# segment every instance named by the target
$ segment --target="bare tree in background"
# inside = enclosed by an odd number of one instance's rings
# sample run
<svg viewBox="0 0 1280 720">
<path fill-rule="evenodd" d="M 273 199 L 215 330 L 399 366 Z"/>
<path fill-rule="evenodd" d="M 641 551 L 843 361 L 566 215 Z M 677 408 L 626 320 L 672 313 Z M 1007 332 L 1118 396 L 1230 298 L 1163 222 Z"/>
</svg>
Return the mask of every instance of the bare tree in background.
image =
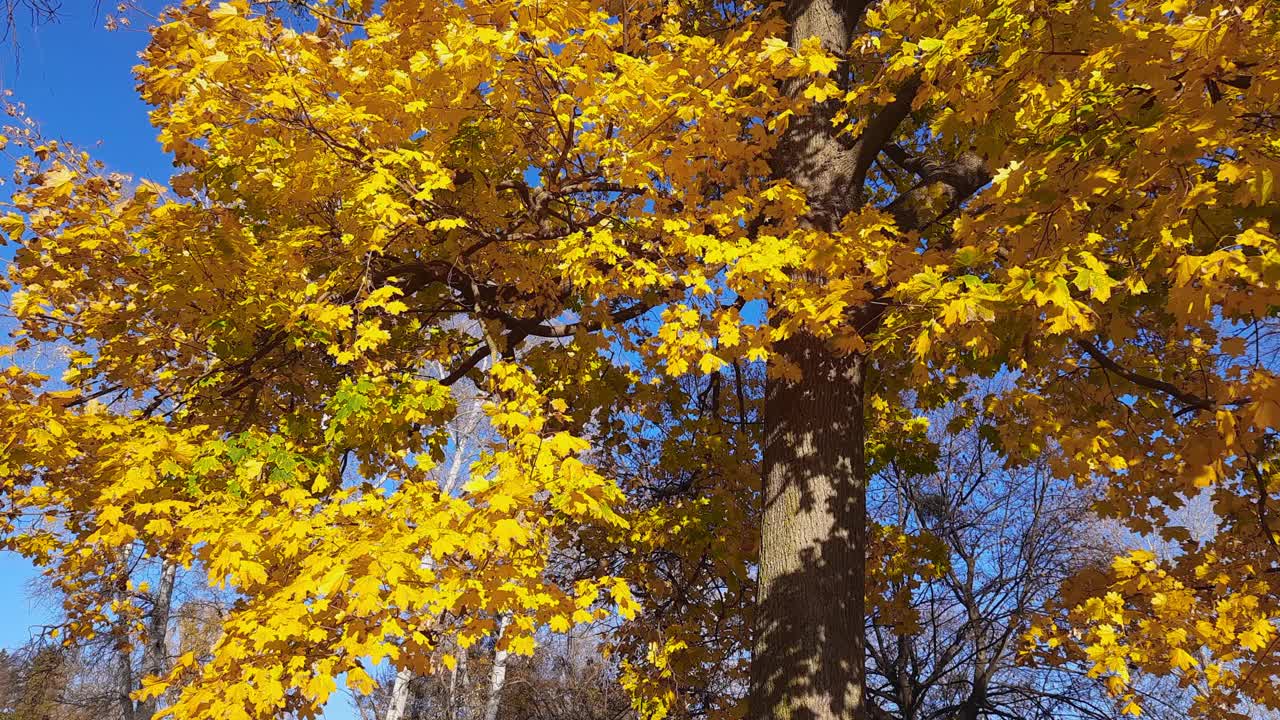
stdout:
<svg viewBox="0 0 1280 720">
<path fill-rule="evenodd" d="M 97 635 L 68 644 L 52 639 L 48 628 L 17 651 L 19 657 L 41 658 L 41 663 L 22 682 L 27 689 L 47 680 L 56 691 L 42 695 L 41 705 L 53 713 L 49 718 L 91 718 L 95 720 L 147 720 L 163 705 L 159 697 L 137 703 L 131 697 L 147 675 L 161 675 L 169 671 L 174 654 L 168 645 L 187 610 L 182 605 L 187 597 L 201 597 L 207 603 L 207 584 L 202 573 L 191 571 L 184 573 L 193 589 L 178 590 L 183 578 L 174 562 L 148 556 L 139 545 L 105 561 L 99 579 L 99 595 L 131 609 L 126 620 L 119 615 L 100 621 Z M 23 350 L 7 360 L 56 378 L 67 369 L 66 346 L 59 345 Z M 28 592 L 37 604 L 50 608 L 64 609 L 65 593 L 58 576 L 43 575 L 30 582 Z M 29 4 L 46 10 L 35 19 L 52 19 L 59 4 L 37 0 L 0 0 L 12 19 L 16 5 Z M 141 621 L 145 629 L 141 637 L 127 638 L 126 622 Z M 58 519 L 31 519 L 56 533 Z M 127 408 L 134 400 L 118 399 L 113 402 Z"/>
<path fill-rule="evenodd" d="M 63 700 L 71 670 L 68 655 L 58 648 L 32 646 L 16 652 L 0 651 L 0 718 L 7 720 L 52 720 L 56 717 L 78 720 L 87 716 L 64 713 Z"/>
<path fill-rule="evenodd" d="M 178 588 L 185 576 L 198 593 L 204 579 L 191 572 L 180 576 L 177 564 L 144 557 L 139 553 L 132 557 L 121 559 L 119 565 L 128 568 L 127 574 L 104 580 L 102 594 L 122 606 L 136 609 L 123 615 L 99 620 L 99 630 L 94 636 L 67 643 L 53 640 L 48 628 L 20 651 L 27 654 L 56 651 L 61 659 L 57 696 L 49 702 L 58 711 L 52 717 L 63 718 L 85 717 L 97 720 L 147 720 L 164 705 L 160 697 L 136 702 L 130 695 L 141 688 L 144 677 L 168 673 L 174 653 L 170 643 L 187 632 L 181 622 L 189 612 L 184 600 L 192 591 Z M 55 584 L 36 585 L 31 594 L 39 604 L 57 607 L 63 597 Z M 140 621 L 145 629 L 141 637 L 128 637 L 125 625 Z"/>
<path fill-rule="evenodd" d="M 18 31 L 21 26 L 34 26 L 53 22 L 59 19 L 63 0 L 0 0 L 0 22 L 3 26 L 0 30 L 0 40 L 8 41 L 16 52 L 19 46 Z M 96 1 L 93 6 L 98 7 Z"/>
<path fill-rule="evenodd" d="M 871 498 L 873 516 L 909 530 L 931 534 L 944 544 L 950 563 L 942 575 L 911 590 L 911 609 L 918 622 L 915 633 L 901 633 L 888 618 L 868 617 L 868 692 L 883 716 L 905 720 L 1109 720 L 1122 717 L 1116 704 L 1080 667 L 1019 664 L 1020 638 L 1044 600 L 1057 594 L 1063 582 L 1084 567 L 1109 563 L 1115 548 L 1109 529 L 1090 511 L 1092 491 L 1052 475 L 1044 459 L 1025 465 L 1010 464 L 997 450 L 995 434 L 979 420 L 965 428 L 961 422 L 937 434 L 937 460 L 922 463 L 918 456 L 890 457 L 877 475 Z M 1184 717 L 1189 696 L 1170 682 L 1141 688 L 1144 711 L 1156 718 Z"/>
<path fill-rule="evenodd" d="M 635 717 L 628 698 L 617 685 L 617 668 L 614 662 L 601 656 L 599 644 L 608 634 L 608 627 L 602 626 L 578 628 L 566 635 L 546 637 L 534 657 L 521 659 L 511 665 L 499 720 L 618 720 Z"/>
<path fill-rule="evenodd" d="M 622 720 L 633 717 L 629 699 L 617 684 L 617 664 L 602 656 L 600 644 L 611 632 L 606 623 L 580 627 L 567 634 L 559 635 L 547 633 L 540 637 L 538 649 L 532 657 L 509 657 L 503 666 L 504 679 L 500 695 L 495 695 L 493 682 L 463 682 L 453 673 L 411 678 L 410 701 L 405 705 L 403 717 L 407 720 L 479 720 L 492 711 L 495 720 Z M 496 640 L 491 638 L 470 649 L 467 672 L 475 678 L 490 678 L 497 664 L 498 653 Z M 387 706 L 396 685 L 395 674 L 387 671 L 372 694 L 358 700 L 357 706 L 361 716 L 367 718 L 378 717 L 378 708 Z"/>
</svg>

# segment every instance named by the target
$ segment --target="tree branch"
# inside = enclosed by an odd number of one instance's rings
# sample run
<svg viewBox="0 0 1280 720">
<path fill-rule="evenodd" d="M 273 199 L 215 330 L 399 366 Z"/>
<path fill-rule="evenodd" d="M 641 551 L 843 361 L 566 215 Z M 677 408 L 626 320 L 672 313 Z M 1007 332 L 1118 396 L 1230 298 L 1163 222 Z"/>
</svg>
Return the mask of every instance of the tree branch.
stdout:
<svg viewBox="0 0 1280 720">
<path fill-rule="evenodd" d="M 1105 369 L 1139 386 L 1162 393 L 1195 410 L 1208 410 L 1217 404 L 1213 401 L 1187 392 L 1170 383 L 1135 372 L 1122 366 L 1108 356 L 1095 344 L 1087 340 L 1077 339 L 1076 344 Z"/>
<path fill-rule="evenodd" d="M 446 386 L 452 385 L 460 380 L 490 354 L 490 350 L 487 345 L 483 345 L 478 348 L 465 360 L 445 377 L 440 380 L 440 384 Z"/>
</svg>

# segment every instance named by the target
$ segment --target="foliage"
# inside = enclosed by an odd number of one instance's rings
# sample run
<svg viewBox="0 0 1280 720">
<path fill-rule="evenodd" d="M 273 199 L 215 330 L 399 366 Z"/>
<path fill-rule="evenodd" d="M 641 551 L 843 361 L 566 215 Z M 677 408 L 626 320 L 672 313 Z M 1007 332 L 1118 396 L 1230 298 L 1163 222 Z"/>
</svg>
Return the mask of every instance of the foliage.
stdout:
<svg viewBox="0 0 1280 720">
<path fill-rule="evenodd" d="M 1045 662 L 1085 662 L 1133 714 L 1135 673 L 1175 674 L 1197 691 L 1194 713 L 1228 718 L 1242 700 L 1280 706 L 1274 440 L 1280 417 L 1273 338 L 1280 263 L 1276 240 L 1280 14 L 1266 2 L 871 2 L 852 48 L 786 43 L 782 8 L 761 3 L 352 0 L 304 5 L 186 0 L 157 19 L 136 75 L 162 142 L 181 168 L 167 186 L 112 175 L 86 155 L 17 121 L 7 135 L 18 183 L 0 229 L 18 248 L 8 272 L 18 348 L 61 342 L 73 349 L 61 383 L 13 364 L 0 377 L 0 527 L 8 545 L 47 565 L 68 598 L 69 632 L 78 637 L 141 623 L 141 607 L 100 590 L 127 582 L 131 549 L 200 570 L 238 596 L 208 657 L 187 652 L 140 696 L 174 690 L 176 718 L 312 717 L 338 681 L 365 693 L 380 660 L 423 673 L 457 660 L 439 648 L 473 646 L 510 615 L 502 647 L 527 656 L 539 634 L 616 617 L 624 684 L 646 718 L 695 710 L 729 718 L 742 708 L 685 692 L 715 672 L 740 683 L 748 640 L 759 444 L 758 385 L 799 373 L 770 350 L 799 333 L 874 358 L 878 380 L 869 406 L 880 437 L 911 435 L 917 415 L 951 403 L 984 420 L 1010 466 L 1043 460 L 1055 476 L 1105 488 L 1100 513 L 1180 544 L 1176 557 L 1125 553 L 1046 609 L 1028 652 Z M 866 201 L 826 230 L 804 220 L 823 208 L 770 167 L 780 133 L 821 108 L 834 108 L 839 129 L 863 149 L 840 188 Z M 446 451 L 457 383 L 480 387 L 493 433 L 458 492 L 444 492 L 429 474 Z M 934 578 L 943 560 L 930 537 L 886 527 L 875 588 Z M 1194 540 L 1168 514 L 1204 492 L 1211 496 L 1220 532 Z M 1011 389 L 979 398 L 970 385 L 1002 374 Z"/>
</svg>

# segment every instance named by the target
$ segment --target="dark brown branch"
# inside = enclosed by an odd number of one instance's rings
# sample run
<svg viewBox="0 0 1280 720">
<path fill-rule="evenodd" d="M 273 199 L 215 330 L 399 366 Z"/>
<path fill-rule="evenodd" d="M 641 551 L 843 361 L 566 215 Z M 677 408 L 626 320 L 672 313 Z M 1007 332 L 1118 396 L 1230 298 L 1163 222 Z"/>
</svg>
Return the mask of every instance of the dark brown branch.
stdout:
<svg viewBox="0 0 1280 720">
<path fill-rule="evenodd" d="M 529 336 L 547 338 L 562 338 L 571 336 L 580 331 L 593 332 L 603 328 L 603 321 L 589 322 L 560 323 L 519 318 L 498 311 L 497 316 L 507 325 L 524 333 Z M 617 324 L 637 318 L 657 306 L 658 303 L 645 303 L 641 302 L 627 308 L 611 312 L 608 317 L 611 322 Z"/>
<path fill-rule="evenodd" d="M 1185 391 L 1172 384 L 1131 370 L 1122 366 L 1108 356 L 1095 344 L 1087 340 L 1077 339 L 1076 344 L 1105 369 L 1141 387 L 1160 392 L 1180 402 L 1189 408 L 1205 410 L 1215 407 L 1216 403 L 1210 400 Z"/>
<path fill-rule="evenodd" d="M 445 377 L 440 380 L 440 384 L 446 386 L 452 385 L 460 380 L 490 354 L 490 350 L 487 345 L 483 345 L 478 348 L 465 360 Z"/>
<path fill-rule="evenodd" d="M 942 162 L 911 154 L 897 144 L 889 144 L 882 149 L 894 163 L 918 176 L 921 182 L 891 202 L 890 207 L 904 206 L 894 214 L 900 215 L 899 222 L 904 228 L 918 230 L 929 224 L 917 216 L 912 206 L 917 195 L 927 186 L 937 183 L 942 184 L 950 197 L 952 209 L 956 208 L 990 181 L 991 174 L 982 158 L 973 153 L 966 152 L 947 162 Z"/>
<path fill-rule="evenodd" d="M 64 407 L 68 409 L 76 407 L 106 395 L 124 389 L 119 385 L 109 385 L 92 393 L 80 397 L 67 403 Z"/>
<path fill-rule="evenodd" d="M 895 98 L 869 120 L 858 141 L 854 169 L 851 186 L 861 193 L 869 168 L 879 153 L 886 149 L 886 145 L 901 123 L 909 113 L 920 86 L 920 80 L 914 76 L 904 83 L 896 92 Z"/>
</svg>

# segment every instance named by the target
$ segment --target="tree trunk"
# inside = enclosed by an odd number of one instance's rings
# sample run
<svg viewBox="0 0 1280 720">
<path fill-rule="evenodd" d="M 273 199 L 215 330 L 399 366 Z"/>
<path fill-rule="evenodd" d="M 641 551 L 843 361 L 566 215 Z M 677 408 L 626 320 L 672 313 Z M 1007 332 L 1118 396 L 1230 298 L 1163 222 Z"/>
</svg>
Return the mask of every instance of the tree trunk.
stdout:
<svg viewBox="0 0 1280 720">
<path fill-rule="evenodd" d="M 501 696 L 505 683 L 505 678 L 507 667 L 508 651 L 500 648 L 501 642 L 510 619 L 510 615 L 502 615 L 499 619 L 496 639 L 495 652 L 487 695 L 484 716 L 484 720 L 496 720 L 501 702 Z"/>
<path fill-rule="evenodd" d="M 864 717 L 864 584 L 866 524 L 862 397 L 866 362 L 861 355 L 835 356 L 822 340 L 802 336 L 782 341 L 775 350 L 801 367 L 804 379 L 794 384 L 771 379 L 766 396 L 765 485 L 755 646 L 749 716 L 754 720 L 850 720 Z"/>
<path fill-rule="evenodd" d="M 384 715 L 384 720 L 403 720 L 409 699 L 411 684 L 415 677 L 414 671 L 407 669 L 400 669 L 394 678 L 390 700 Z M 467 436 L 460 432 L 453 433 L 456 445 L 446 476 L 441 483 L 441 493 L 450 496 L 458 484 L 464 464 L 468 442 Z M 450 681 L 448 700 L 451 711 L 455 696 L 457 672 L 456 668 Z M 423 567 L 430 568 L 435 565 L 432 557 L 423 558 Z M 479 423 L 477 419 L 468 426 L 468 432 L 474 431 L 474 427 Z"/>
<path fill-rule="evenodd" d="M 472 686 L 469 668 L 469 648 L 464 648 L 459 650 L 458 660 L 459 685 L 458 689 L 459 695 L 462 699 L 457 705 L 461 720 L 467 720 L 472 716 L 469 696 Z"/>
<path fill-rule="evenodd" d="M 451 720 L 457 717 L 458 695 L 458 680 L 459 676 L 457 664 L 451 669 L 446 690 L 445 716 Z"/>
<path fill-rule="evenodd" d="M 176 578 L 177 562 L 167 560 L 162 563 L 159 580 L 152 596 L 153 603 L 148 623 L 148 632 L 142 658 L 142 671 L 144 676 L 163 676 L 169 669 L 169 655 L 167 643 L 167 633 Z M 151 697 L 137 705 L 137 715 L 140 720 L 150 720 L 158 708 L 159 698 Z"/>
<path fill-rule="evenodd" d="M 774 355 L 799 367 L 803 378 L 796 382 L 769 379 L 765 397 L 764 498 L 755 643 L 749 702 L 750 720 L 860 720 L 865 717 L 865 617 L 866 473 L 863 455 L 865 356 L 836 354 L 824 340 L 804 333 L 774 343 Z M 864 137 L 853 147 L 837 138 L 831 120 L 836 107 L 827 105 L 793 121 L 781 141 L 775 159 L 776 172 L 806 191 L 811 211 L 804 221 L 819 230 L 833 231 L 842 217 L 860 202 L 860 188 L 869 160 L 867 142 L 882 142 L 884 137 Z M 854 0 L 791 0 L 787 7 L 790 45 L 797 48 L 806 38 L 817 37 L 828 51 L 845 55 L 864 3 Z M 803 83 L 792 83 L 786 90 L 793 95 L 803 91 Z M 910 100 L 895 103 L 904 114 Z"/>
<path fill-rule="evenodd" d="M 134 689 L 133 667 L 131 655 L 128 649 L 128 645 L 123 641 L 118 641 L 116 649 L 116 671 L 117 689 L 116 696 L 122 720 L 138 720 L 136 708 L 131 696 Z"/>
<path fill-rule="evenodd" d="M 404 667 L 397 672 L 394 681 L 390 700 L 383 720 L 403 720 L 410 692 L 410 685 L 414 677 L 413 671 Z"/>
</svg>

